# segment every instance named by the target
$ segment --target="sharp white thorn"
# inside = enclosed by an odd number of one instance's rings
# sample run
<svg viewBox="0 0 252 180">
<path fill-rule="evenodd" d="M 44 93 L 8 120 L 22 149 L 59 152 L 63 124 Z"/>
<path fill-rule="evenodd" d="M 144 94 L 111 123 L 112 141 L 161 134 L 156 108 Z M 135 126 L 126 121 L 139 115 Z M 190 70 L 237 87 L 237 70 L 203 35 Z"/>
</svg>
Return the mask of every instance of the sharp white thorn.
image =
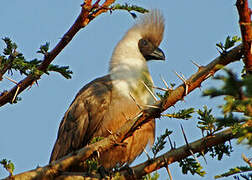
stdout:
<svg viewBox="0 0 252 180">
<path fill-rule="evenodd" d="M 168 85 L 168 84 L 164 79 L 161 74 L 160 77 L 165 86 L 168 90 L 171 90 Z"/>
<path fill-rule="evenodd" d="M 179 78 L 180 79 L 185 83 L 185 79 L 175 71 L 174 70 L 175 73 Z"/>
<path fill-rule="evenodd" d="M 186 87 L 185 91 L 185 95 L 189 94 L 188 93 L 188 88 L 189 90 L 188 84 L 185 83 L 185 89 Z"/>
<path fill-rule="evenodd" d="M 106 130 L 111 134 L 113 134 L 111 130 L 107 129 Z"/>
<path fill-rule="evenodd" d="M 16 84 L 18 84 L 16 81 L 6 76 L 3 76 L 3 77 Z"/>
<path fill-rule="evenodd" d="M 204 78 L 207 79 L 213 75 L 210 73 Z"/>
<path fill-rule="evenodd" d="M 153 86 L 153 88 L 164 91 L 168 91 L 169 89 L 157 87 L 155 86 Z"/>
<path fill-rule="evenodd" d="M 144 147 L 144 151 L 149 161 L 151 159 L 148 153 Z"/>
<path fill-rule="evenodd" d="M 195 62 L 195 61 L 191 60 L 192 63 L 199 68 L 202 66 L 198 64 Z"/>
<path fill-rule="evenodd" d="M 19 91 L 20 87 L 18 86 L 17 85 L 17 89 L 12 100 L 12 104 L 14 102 Z"/>
<path fill-rule="evenodd" d="M 187 80 L 186 79 L 184 75 L 182 73 L 182 76 L 180 75 L 175 71 L 174 71 L 177 76 L 182 80 L 186 87 L 185 88 L 185 95 L 189 94 L 188 93 L 188 89 L 189 89 Z"/>
<path fill-rule="evenodd" d="M 153 108 L 159 109 L 160 107 L 153 105 L 144 105 L 142 106 Z"/>
<path fill-rule="evenodd" d="M 129 94 L 130 96 L 140 110 L 142 110 L 141 106 L 136 102 L 136 100 L 130 92 Z"/>
<path fill-rule="evenodd" d="M 152 95 L 153 98 L 157 103 L 158 99 L 156 97 L 147 85 L 142 81 L 141 81 L 151 95 Z"/>
<path fill-rule="evenodd" d="M 199 160 L 197 158 L 191 149 L 189 149 L 189 150 L 191 154 L 195 160 L 196 162 L 200 164 Z"/>
</svg>

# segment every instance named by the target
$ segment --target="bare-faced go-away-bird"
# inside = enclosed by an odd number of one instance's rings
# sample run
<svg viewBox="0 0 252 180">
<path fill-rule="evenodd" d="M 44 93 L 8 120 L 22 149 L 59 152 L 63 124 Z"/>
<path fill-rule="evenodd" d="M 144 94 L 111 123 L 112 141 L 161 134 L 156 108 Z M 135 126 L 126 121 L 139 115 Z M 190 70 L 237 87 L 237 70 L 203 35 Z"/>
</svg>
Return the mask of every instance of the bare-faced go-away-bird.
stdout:
<svg viewBox="0 0 252 180">
<path fill-rule="evenodd" d="M 96 137 L 106 137 L 115 132 L 124 125 L 127 120 L 136 116 L 141 110 L 140 106 L 144 109 L 147 105 L 152 105 L 155 101 L 150 91 L 153 91 L 153 81 L 147 66 L 147 62 L 151 60 L 165 60 L 165 55 L 159 46 L 163 38 L 164 28 L 164 19 L 161 13 L 157 10 L 153 10 L 146 14 L 131 28 L 127 32 L 117 45 L 114 50 L 110 61 L 109 74 L 105 76 L 95 79 L 83 87 L 78 93 L 63 117 L 59 127 L 57 139 L 51 155 L 50 162 L 57 160 L 68 154 L 81 148 L 89 144 L 92 139 Z M 132 133 L 132 135 L 123 140 L 122 145 L 117 145 L 108 150 L 100 152 L 97 161 L 106 169 L 110 169 L 116 166 L 130 163 L 143 152 L 147 144 L 153 145 L 155 137 L 155 121 L 154 119 L 142 125 Z"/>
</svg>

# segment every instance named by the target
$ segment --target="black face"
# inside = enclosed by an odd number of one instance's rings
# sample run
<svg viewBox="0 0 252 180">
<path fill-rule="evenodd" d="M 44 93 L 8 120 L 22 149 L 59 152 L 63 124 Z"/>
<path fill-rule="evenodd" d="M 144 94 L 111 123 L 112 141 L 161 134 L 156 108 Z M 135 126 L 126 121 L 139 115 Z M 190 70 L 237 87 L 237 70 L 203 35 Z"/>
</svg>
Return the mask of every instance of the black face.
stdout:
<svg viewBox="0 0 252 180">
<path fill-rule="evenodd" d="M 148 40 L 144 39 L 140 39 L 138 43 L 138 46 L 140 51 L 147 61 L 150 60 L 165 60 L 165 56 L 161 49 L 157 47 L 156 47 Z"/>
</svg>

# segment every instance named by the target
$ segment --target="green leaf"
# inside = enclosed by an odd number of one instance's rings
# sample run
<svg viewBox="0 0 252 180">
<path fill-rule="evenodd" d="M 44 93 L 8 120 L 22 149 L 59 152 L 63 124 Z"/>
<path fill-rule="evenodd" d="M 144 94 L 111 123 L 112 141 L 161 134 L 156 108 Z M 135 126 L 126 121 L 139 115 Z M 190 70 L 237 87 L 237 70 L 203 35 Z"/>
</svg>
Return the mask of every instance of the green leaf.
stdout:
<svg viewBox="0 0 252 180">
<path fill-rule="evenodd" d="M 161 116 L 165 116 L 171 118 L 186 119 L 186 120 L 192 118 L 192 115 L 190 114 L 194 113 L 194 108 L 190 108 L 188 109 L 183 109 L 176 113 L 170 114 L 164 114 Z"/>
<path fill-rule="evenodd" d="M 219 175 L 216 175 L 214 178 L 216 179 L 226 177 L 228 177 L 238 173 L 242 173 L 252 171 L 252 167 L 246 166 L 240 166 L 233 168 L 229 169 L 229 171 Z"/>
<path fill-rule="evenodd" d="M 191 158 L 186 158 L 184 159 L 179 162 L 179 166 L 182 168 L 182 172 L 183 174 L 187 174 L 189 171 L 192 175 L 197 174 L 202 177 L 207 173 L 203 170 L 202 170 L 203 168 L 195 159 Z"/>
<path fill-rule="evenodd" d="M 10 161 L 12 160 L 2 159 L 0 162 L 0 164 L 2 164 L 6 170 L 10 173 L 10 176 L 12 176 L 15 168 L 14 164 Z"/>
<path fill-rule="evenodd" d="M 39 53 L 46 55 L 48 52 L 50 43 L 48 42 L 46 42 L 46 44 L 40 46 L 39 50 L 36 52 Z"/>
<path fill-rule="evenodd" d="M 142 178 L 144 179 L 142 180 L 158 180 L 159 176 L 160 176 L 158 172 L 154 172 L 153 174 L 148 174 Z"/>
<path fill-rule="evenodd" d="M 47 69 L 47 74 L 49 74 L 48 71 L 52 71 L 60 73 L 61 75 L 67 79 L 71 79 L 71 74 L 73 73 L 70 69 L 69 71 L 69 66 L 61 66 L 50 64 Z"/>
<path fill-rule="evenodd" d="M 145 13 L 149 12 L 148 10 L 142 7 L 134 5 L 128 5 L 126 2 L 124 5 L 118 4 L 116 4 L 110 7 L 110 8 L 112 11 L 115 10 L 125 10 L 129 12 L 133 18 L 136 18 L 137 17 L 135 13 L 131 12 L 132 11 L 138 12 L 141 13 Z"/>
<path fill-rule="evenodd" d="M 211 157 L 213 158 L 217 157 L 218 160 L 221 160 L 222 159 L 224 155 L 230 156 L 230 155 L 233 150 L 232 151 L 232 147 L 231 145 L 227 145 L 224 143 L 222 144 L 218 144 L 218 145 L 207 148 L 206 152 L 204 153 L 208 153 L 209 152 Z"/>
<path fill-rule="evenodd" d="M 164 145 L 165 145 L 167 141 L 165 139 L 173 132 L 168 130 L 168 129 L 166 129 L 164 134 L 160 135 L 162 136 L 157 137 L 157 141 L 155 143 L 152 148 L 152 151 L 154 155 L 155 158 L 158 153 L 159 152 L 164 149 Z"/>
<path fill-rule="evenodd" d="M 202 131 L 206 131 L 209 133 L 207 134 L 212 134 L 219 129 L 216 126 L 216 118 L 211 114 L 212 110 L 213 109 L 209 109 L 209 111 L 206 105 L 205 107 L 204 105 L 203 110 L 200 110 L 200 108 L 197 112 L 199 116 L 198 119 L 199 119 L 197 127 L 201 129 Z"/>
<path fill-rule="evenodd" d="M 224 44 L 221 42 L 217 43 L 216 46 L 220 49 L 221 49 L 222 52 L 220 53 L 226 53 L 228 49 L 232 48 L 235 44 L 236 43 L 242 40 L 241 39 L 241 38 L 237 36 L 233 36 L 232 38 L 229 36 L 227 36 L 227 37 Z"/>
</svg>

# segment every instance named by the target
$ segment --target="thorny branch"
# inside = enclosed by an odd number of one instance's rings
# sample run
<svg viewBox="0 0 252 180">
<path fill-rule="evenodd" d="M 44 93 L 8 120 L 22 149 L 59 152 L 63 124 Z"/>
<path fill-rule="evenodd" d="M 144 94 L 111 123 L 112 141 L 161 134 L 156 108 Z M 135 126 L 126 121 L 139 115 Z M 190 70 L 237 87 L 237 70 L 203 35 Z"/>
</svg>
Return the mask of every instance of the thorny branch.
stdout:
<svg viewBox="0 0 252 180">
<path fill-rule="evenodd" d="M 76 34 L 80 30 L 86 26 L 91 21 L 96 17 L 102 13 L 103 13 L 109 10 L 108 7 L 116 0 L 107 0 L 100 6 L 98 5 L 98 1 L 92 5 L 92 0 L 84 0 L 84 2 L 81 7 L 82 7 L 82 9 L 78 17 L 74 23 L 70 28 L 64 35 L 55 47 L 49 52 L 44 56 L 44 60 L 38 68 L 38 70 L 45 72 L 47 68 L 50 64 L 62 50 L 63 50 Z M 1 94 L 0 97 L 0 106 L 2 106 L 9 102 L 11 102 L 15 94 L 18 95 L 28 87 L 32 85 L 33 83 L 39 79 L 41 75 L 33 76 L 35 75 L 30 74 L 10 90 Z M 1 74 L 5 72 L 0 72 Z"/>
<path fill-rule="evenodd" d="M 239 15 L 239 21 L 242 38 L 243 43 L 244 47 L 244 53 L 243 51 L 244 57 L 244 61 L 245 65 L 246 73 L 252 74 L 252 32 L 251 13 L 251 9 L 250 9 L 248 4 L 248 0 L 237 0 L 236 5 Z"/>
<path fill-rule="evenodd" d="M 180 100 L 182 100 L 185 95 L 186 85 L 182 84 L 175 89 L 176 90 L 171 91 L 170 95 L 165 99 L 156 103 L 155 106 L 161 107 L 159 109 L 155 108 L 149 108 L 145 110 L 140 113 L 133 119 L 127 121 L 116 133 L 112 134 L 105 138 L 100 141 L 82 148 L 76 152 L 71 153 L 61 159 L 50 164 L 46 166 L 42 167 L 20 174 L 14 176 L 15 179 L 43 179 L 41 178 L 53 179 L 61 174 L 59 172 L 65 172 L 71 167 L 88 158 L 96 151 L 103 151 L 112 148 L 116 144 L 122 142 L 122 140 L 131 135 L 134 131 L 140 124 L 144 123 L 153 118 L 160 117 L 160 114 Z M 242 55 L 242 44 L 228 51 L 225 55 L 219 56 L 206 66 L 199 67 L 198 71 L 190 77 L 187 81 L 187 86 L 188 93 L 192 92 L 195 89 L 200 86 L 202 82 L 219 70 L 219 65 L 225 66 L 230 63 L 241 59 Z M 163 166 L 157 165 L 154 166 L 160 168 Z M 147 171 L 145 173 L 149 173 L 152 171 Z M 229 135 L 229 138 L 225 138 L 226 140 L 230 139 Z M 213 139 L 216 137 L 212 137 Z M 218 142 L 215 143 L 218 144 Z"/>
<path fill-rule="evenodd" d="M 235 137 L 233 134 L 231 129 L 230 128 L 222 131 L 218 133 L 217 132 L 214 136 L 210 136 L 204 137 L 187 145 L 182 146 L 178 148 L 172 149 L 169 151 L 153 159 L 148 160 L 140 164 L 130 168 L 134 174 L 130 174 L 127 170 L 123 170 L 119 171 L 120 175 L 120 178 L 125 179 L 140 179 L 145 175 L 155 171 L 168 165 L 181 160 L 191 155 L 190 149 L 193 153 L 200 153 L 204 151 L 204 149 L 214 146 L 214 145 L 223 143 Z M 77 174 L 72 174 L 70 175 L 64 174 L 58 177 L 58 179 L 63 179 L 72 180 L 78 178 L 78 180 L 84 180 L 87 176 L 86 174 L 82 173 L 75 173 Z M 101 178 L 98 173 L 91 179 L 97 179 Z"/>
</svg>

